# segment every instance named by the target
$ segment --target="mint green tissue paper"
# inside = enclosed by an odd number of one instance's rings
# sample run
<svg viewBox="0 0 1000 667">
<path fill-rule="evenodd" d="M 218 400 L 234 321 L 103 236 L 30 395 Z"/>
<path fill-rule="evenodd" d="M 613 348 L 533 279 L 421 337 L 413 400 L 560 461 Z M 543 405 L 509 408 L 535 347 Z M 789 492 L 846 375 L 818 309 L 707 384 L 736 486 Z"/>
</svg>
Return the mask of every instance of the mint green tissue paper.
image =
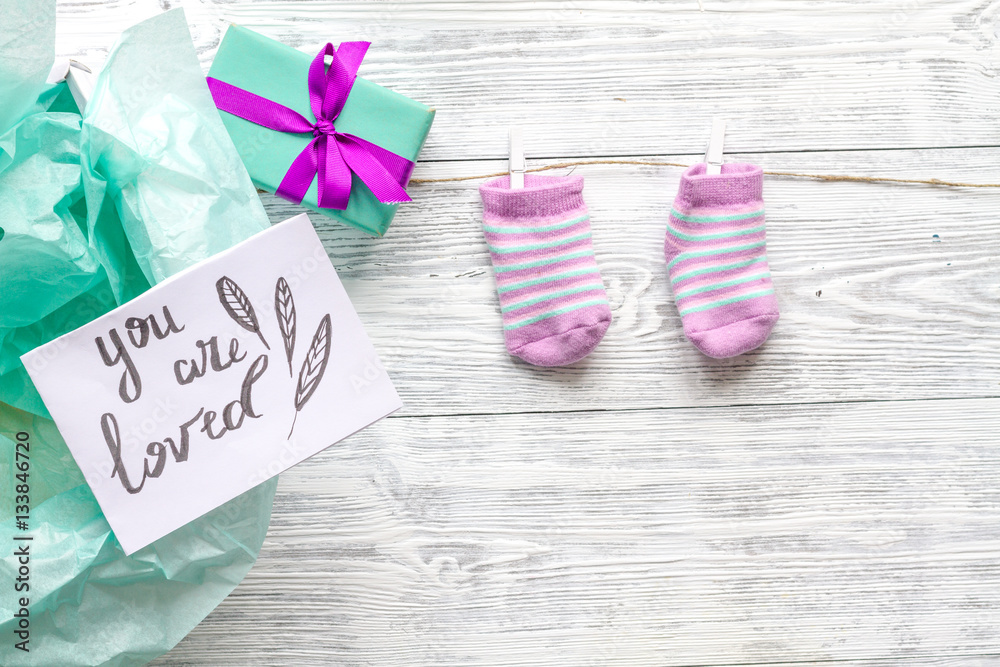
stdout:
<svg viewBox="0 0 1000 667">
<path fill-rule="evenodd" d="M 89 198 L 103 187 L 112 193 L 125 233 L 140 269 L 150 283 L 157 282 L 268 227 L 269 221 L 245 169 L 240 163 L 209 93 L 182 12 L 168 12 L 132 28 L 117 44 L 99 78 L 83 122 L 83 163 Z M 89 220 L 92 233 L 101 231 Z"/>
<path fill-rule="evenodd" d="M 48 93 L 54 88 L 46 80 L 54 62 L 55 8 L 54 3 L 3 0 L 0 4 L 0 53 L 4 54 L 0 62 L 0 134 L 7 131 L 25 117 L 46 109 L 54 97 Z"/>
<path fill-rule="evenodd" d="M 80 170 L 80 115 L 76 113 L 55 113 L 47 110 L 65 84 L 54 86 L 45 82 L 54 60 L 55 2 L 30 3 L 16 0 L 0 0 L 0 139 L 0 344 L 0 401 L 46 414 L 18 359 L 22 353 L 69 330 L 34 331 L 35 335 L 24 335 L 24 330 L 63 310 L 64 320 L 74 301 L 105 281 L 99 262 L 91 250 L 86 231 L 86 208 Z M 76 327 L 88 321 L 77 318 Z"/>
<path fill-rule="evenodd" d="M 256 560 L 268 525 L 276 477 L 126 558 L 80 471 L 20 363 L 20 355 L 107 312 L 161 280 L 264 229 L 269 224 L 253 186 L 210 98 L 181 10 L 170 11 L 126 31 L 109 56 L 84 119 L 72 111 L 53 112 L 53 99 L 64 99 L 65 84 L 45 84 L 54 51 L 54 1 L 0 0 L 0 177 L 0 438 L 0 480 L 14 480 L 17 433 L 30 434 L 30 518 L 27 532 L 17 527 L 13 494 L 0 492 L 0 544 L 13 545 L 16 537 L 30 536 L 30 589 L 19 593 L 30 602 L 30 652 L 15 649 L 19 597 L 7 589 L 0 599 L 0 666 L 140 665 L 168 651 L 234 589 Z M 10 548 L 0 558 L 0 582 L 14 582 L 20 563 Z"/>
</svg>

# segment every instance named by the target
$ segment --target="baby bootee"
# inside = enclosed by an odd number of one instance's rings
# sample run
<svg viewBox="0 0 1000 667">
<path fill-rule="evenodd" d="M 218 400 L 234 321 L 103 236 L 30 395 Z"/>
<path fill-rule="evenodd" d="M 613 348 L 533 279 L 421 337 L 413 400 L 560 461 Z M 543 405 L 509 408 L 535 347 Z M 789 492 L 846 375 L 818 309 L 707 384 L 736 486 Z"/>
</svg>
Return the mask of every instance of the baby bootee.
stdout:
<svg viewBox="0 0 1000 667">
<path fill-rule="evenodd" d="M 759 166 L 738 163 L 722 164 L 722 174 L 709 175 L 703 162 L 688 168 L 682 175 L 678 192 L 670 213 L 665 243 L 665 254 L 671 287 L 687 338 L 703 353 L 714 358 L 732 357 L 755 349 L 766 340 L 780 315 L 766 257 L 764 204 L 762 198 L 762 170 Z"/>
<path fill-rule="evenodd" d="M 493 179 L 479 187 L 484 209 L 483 227 L 493 266 L 499 298 L 506 346 L 511 354 L 537 366 L 562 366 L 578 361 L 590 353 L 602 339 L 611 322 L 609 302 L 593 252 L 588 210 L 582 197 L 583 177 L 555 177 L 526 174 L 524 189 L 510 189 L 508 176 Z"/>
</svg>

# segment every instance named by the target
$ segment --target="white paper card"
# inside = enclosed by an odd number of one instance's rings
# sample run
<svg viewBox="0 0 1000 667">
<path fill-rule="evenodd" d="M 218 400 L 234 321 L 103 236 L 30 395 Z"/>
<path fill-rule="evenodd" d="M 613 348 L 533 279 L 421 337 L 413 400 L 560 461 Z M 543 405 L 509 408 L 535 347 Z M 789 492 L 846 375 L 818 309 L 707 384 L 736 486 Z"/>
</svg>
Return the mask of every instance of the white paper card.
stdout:
<svg viewBox="0 0 1000 667">
<path fill-rule="evenodd" d="M 30 375 L 127 555 L 132 553 L 247 490 L 401 407 L 400 401 L 307 216 L 299 215 L 175 276 L 106 315 L 21 357 Z"/>
</svg>

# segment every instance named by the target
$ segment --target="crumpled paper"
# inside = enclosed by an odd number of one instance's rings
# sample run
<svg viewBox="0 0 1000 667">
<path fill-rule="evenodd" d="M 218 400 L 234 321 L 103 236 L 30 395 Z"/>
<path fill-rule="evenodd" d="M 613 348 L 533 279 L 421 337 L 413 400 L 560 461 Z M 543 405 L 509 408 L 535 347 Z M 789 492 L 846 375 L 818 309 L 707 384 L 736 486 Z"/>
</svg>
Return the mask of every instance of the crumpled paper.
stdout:
<svg viewBox="0 0 1000 667">
<path fill-rule="evenodd" d="M 183 12 L 168 12 L 132 28 L 118 43 L 98 81 L 84 120 L 82 150 L 88 202 L 97 201 L 101 192 L 112 197 L 134 257 L 146 280 L 153 284 L 248 237 L 270 225 L 266 213 L 217 111 L 194 51 Z M 93 248 L 100 257 L 101 216 L 87 215 Z M 102 256 L 102 263 L 111 276 L 114 269 Z"/>
<path fill-rule="evenodd" d="M 59 323 L 45 321 L 47 317 L 67 325 L 82 324 L 91 318 L 73 317 L 75 309 L 66 307 L 79 296 L 96 289 L 103 279 L 98 261 L 88 249 L 88 239 L 80 222 L 87 216 L 80 174 L 80 114 L 48 111 L 62 87 L 45 83 L 54 60 L 54 2 L 30 3 L 0 0 L 0 115 L 0 237 L 0 400 L 43 414 L 45 410 L 20 364 L 19 355 L 46 339 L 44 334 Z"/>
<path fill-rule="evenodd" d="M 4 489 L 14 477 L 16 433 L 30 433 L 30 530 L 17 529 L 12 494 L 0 495 L 0 582 L 16 580 L 19 564 L 12 554 L 15 536 L 30 536 L 29 591 L 0 594 L 0 664 L 7 666 L 133 665 L 146 662 L 169 650 L 231 592 L 255 561 L 268 526 L 276 479 L 272 479 L 127 558 L 121 550 L 88 486 L 20 364 L 19 355 L 93 319 L 165 278 L 264 229 L 269 223 L 253 186 L 217 114 L 195 55 L 182 10 L 173 10 L 127 30 L 110 54 L 84 118 L 68 109 L 65 84 L 45 84 L 54 54 L 55 1 L 0 0 L 0 213 L 0 466 Z M 29 598 L 29 654 L 14 648 L 18 597 Z"/>
</svg>

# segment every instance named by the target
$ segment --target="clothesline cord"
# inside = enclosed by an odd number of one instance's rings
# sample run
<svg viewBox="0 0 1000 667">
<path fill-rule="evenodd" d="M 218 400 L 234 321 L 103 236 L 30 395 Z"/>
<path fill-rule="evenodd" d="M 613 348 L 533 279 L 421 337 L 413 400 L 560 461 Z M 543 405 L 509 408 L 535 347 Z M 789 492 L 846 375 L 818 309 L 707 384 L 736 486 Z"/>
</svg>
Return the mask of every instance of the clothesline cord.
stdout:
<svg viewBox="0 0 1000 667">
<path fill-rule="evenodd" d="M 767 175 L 811 179 L 827 181 L 852 182 L 885 183 L 918 184 L 962 188 L 1000 188 L 1000 183 L 971 183 L 931 179 L 907 179 L 901 178 L 818 174 L 784 171 L 766 171 L 762 172 Z M 642 160 L 587 160 L 559 163 L 528 169 L 527 172 L 537 172 L 570 167 L 590 165 L 627 165 L 687 168 L 689 164 Z M 507 171 L 488 174 L 441 178 L 411 178 L 410 184 L 436 183 L 453 182 L 484 179 L 507 175 Z"/>
</svg>

